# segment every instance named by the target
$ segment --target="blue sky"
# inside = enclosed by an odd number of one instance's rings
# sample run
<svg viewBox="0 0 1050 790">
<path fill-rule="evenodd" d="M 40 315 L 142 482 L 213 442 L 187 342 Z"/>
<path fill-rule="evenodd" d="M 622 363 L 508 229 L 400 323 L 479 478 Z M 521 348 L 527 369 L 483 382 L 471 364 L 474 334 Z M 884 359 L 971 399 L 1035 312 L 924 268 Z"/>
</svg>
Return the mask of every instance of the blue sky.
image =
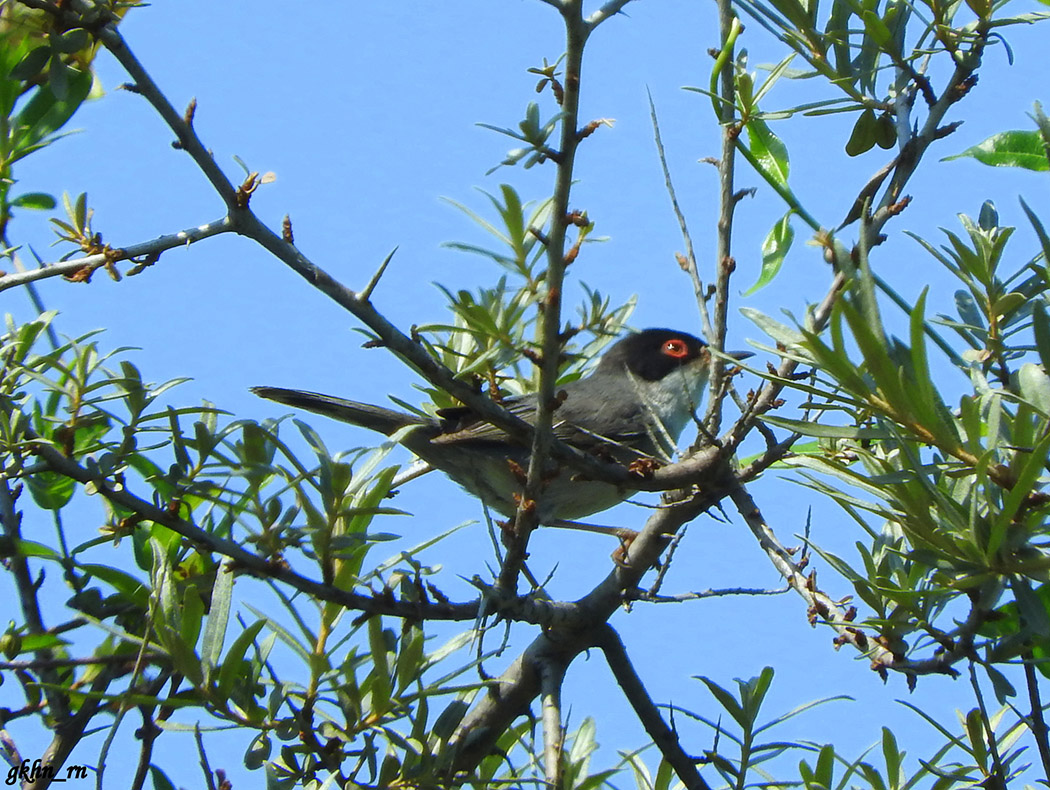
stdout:
<svg viewBox="0 0 1050 790">
<path fill-rule="evenodd" d="M 275 228 L 289 212 L 299 249 L 351 287 L 361 288 L 391 249 L 400 248 L 373 300 L 400 327 L 447 319 L 437 281 L 453 290 L 496 281 L 500 272 L 481 259 L 442 248 L 444 241 L 486 241 L 442 195 L 483 210 L 488 202 L 474 188 L 495 192 L 503 181 L 533 200 L 549 194 L 552 168 L 489 170 L 513 143 L 475 124 L 514 126 L 535 94 L 528 68 L 563 51 L 556 12 L 537 0 L 367 4 L 158 2 L 129 15 L 121 31 L 176 107 L 198 98 L 195 126 L 228 174 L 238 174 L 233 155 L 278 179 L 255 194 L 252 207 Z M 256 384 L 300 387 L 383 404 L 388 393 L 412 401 L 414 376 L 381 350 L 361 350 L 354 320 L 261 250 L 239 238 L 219 237 L 165 256 L 143 275 L 113 284 L 101 272 L 88 287 L 50 280 L 40 286 L 47 306 L 61 311 L 59 329 L 72 336 L 104 325 L 104 344 L 141 348 L 132 357 L 151 381 L 191 375 L 176 396 L 185 404 L 209 400 L 241 417 L 264 419 L 284 412 L 247 392 Z M 680 87 L 707 83 L 716 34 L 712 5 L 636 2 L 592 37 L 583 77 L 582 118 L 614 118 L 581 147 L 572 206 L 586 210 L 608 242 L 588 246 L 569 274 L 621 301 L 638 295 L 632 325 L 699 329 L 691 287 L 673 259 L 682 245 L 652 141 L 646 89 L 656 102 L 672 172 L 702 260 L 711 272 L 717 204 L 715 169 L 696 160 L 719 153 L 709 101 Z M 901 677 L 884 684 L 851 654 L 833 652 L 829 631 L 809 628 L 800 598 L 722 598 L 677 605 L 639 606 L 612 619 L 654 697 L 717 717 L 717 709 L 693 675 L 707 675 L 724 686 L 773 664 L 779 670 L 767 708 L 771 717 L 817 697 L 846 693 L 858 699 L 818 708 L 782 734 L 837 744 L 855 754 L 876 741 L 882 724 L 892 726 L 914 757 L 928 753 L 930 728 L 892 700 L 905 697 L 938 713 L 972 705 L 963 681 L 928 677 L 910 697 Z M 185 154 L 171 149 L 169 132 L 139 96 L 115 89 L 126 77 L 105 53 L 97 62 L 108 96 L 83 108 L 73 124 L 82 131 L 25 162 L 17 174 L 25 191 L 88 192 L 96 229 L 116 247 L 220 218 L 223 206 Z M 1025 224 L 1015 197 L 1023 193 L 1036 212 L 1050 217 L 1044 176 L 987 169 L 972 161 L 936 162 L 1004 128 L 1022 128 L 1045 80 L 1044 28 L 1006 30 L 1016 61 L 1011 67 L 1001 46 L 990 49 L 980 84 L 949 120 L 966 117 L 966 125 L 938 146 L 907 191 L 916 198 L 873 257 L 873 266 L 911 299 L 932 282 L 931 312 L 954 309 L 938 265 L 901 233 L 907 228 L 939 244 L 937 227 L 957 228 L 956 212 L 976 215 L 984 198 L 995 199 L 1004 221 Z M 864 180 L 884 163 L 882 151 L 847 159 L 848 123 L 834 116 L 777 124 L 792 156 L 792 183 L 808 210 L 827 226 L 839 223 Z M 665 590 L 777 586 L 780 581 L 737 518 L 726 524 L 703 517 L 690 527 Z M 574 723 L 596 716 L 603 766 L 645 741 L 598 655 L 574 664 L 565 687 Z M 608 572 L 612 545 L 598 536 L 542 530 L 531 543 L 533 571 L 541 578 L 556 567 L 551 592 L 567 599 L 584 594 Z M 802 531 L 810 507 L 815 542 L 845 553 L 858 537 L 847 518 L 806 489 L 768 476 L 751 490 L 784 541 Z M 798 224 L 796 245 L 775 285 L 734 305 L 799 315 L 823 295 L 830 273 Z M 425 515 L 383 527 L 403 531 L 411 541 L 482 516 L 476 503 L 444 480 L 432 475 L 405 490 L 397 505 Z M 735 294 L 757 278 L 761 240 L 785 208 L 742 164 L 737 186 L 759 188 L 737 211 Z M 426 562 L 445 566 L 438 585 L 456 599 L 471 595 L 464 581 L 493 561 L 488 538 L 480 522 L 427 552 Z M 49 260 L 55 257 L 44 215 L 22 214 L 12 232 Z M 743 38 L 753 66 L 778 61 L 785 54 L 753 24 Z M 373 442 L 366 432 L 312 418 L 331 449 Z M 765 101 L 770 110 L 813 98 L 813 84 L 780 85 Z M 194 759 L 159 758 L 177 784 L 200 785 Z M 729 345 L 742 348 L 763 334 L 734 311 Z M 240 768 L 239 740 L 218 760 L 242 787 L 259 783 Z M 710 734 L 679 721 L 691 753 L 710 748 Z M 606 519 L 640 526 L 647 512 L 625 505 Z M 1012 246 L 1018 259 L 1035 253 L 1030 233 L 1022 226 Z M 162 738 L 165 749 L 192 752 L 192 737 L 173 733 Z M 9 291 L 3 309 L 27 317 L 25 296 Z M 820 582 L 835 596 L 850 590 L 824 567 Z M 99 746 L 88 744 L 73 760 L 91 764 Z M 532 632 L 522 627 L 514 644 L 524 645 Z M 544 117 L 554 112 L 543 94 Z"/>
</svg>

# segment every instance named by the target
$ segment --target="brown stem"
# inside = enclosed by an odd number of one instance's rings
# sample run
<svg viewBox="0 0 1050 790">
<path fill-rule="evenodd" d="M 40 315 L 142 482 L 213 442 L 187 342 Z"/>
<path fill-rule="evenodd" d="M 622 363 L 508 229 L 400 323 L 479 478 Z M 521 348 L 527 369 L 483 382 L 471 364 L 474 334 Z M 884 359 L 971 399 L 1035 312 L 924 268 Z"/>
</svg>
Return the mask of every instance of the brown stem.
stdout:
<svg viewBox="0 0 1050 790">
<path fill-rule="evenodd" d="M 579 103 L 584 47 L 590 31 L 582 16 L 582 0 L 565 0 L 560 8 L 566 35 L 565 77 L 563 87 L 560 153 L 557 166 L 552 203 L 550 230 L 546 240 L 547 264 L 545 279 L 547 284 L 539 330 L 539 340 L 541 357 L 539 386 L 531 447 L 531 457 L 521 503 L 516 516 L 513 530 L 504 538 L 507 550 L 498 578 L 497 585 L 508 591 L 516 591 L 519 573 L 527 555 L 529 536 L 538 524 L 537 503 L 543 496 L 543 479 L 553 440 L 552 426 L 555 406 L 555 390 L 562 350 L 561 323 L 562 292 L 566 265 L 565 249 L 570 197 L 576 153 L 580 140 L 578 133 Z"/>
<path fill-rule="evenodd" d="M 716 351 L 724 351 L 727 326 L 730 280 L 734 267 L 732 252 L 732 239 L 733 221 L 737 200 L 734 191 L 736 140 L 739 130 L 734 128 L 735 112 L 735 63 L 731 48 L 720 73 L 720 120 L 722 140 L 721 155 L 718 165 L 719 177 L 719 212 L 714 263 L 714 302 L 713 333 L 707 338 Z M 713 435 L 720 430 L 723 399 L 713 395 L 722 391 L 725 374 L 725 363 L 719 356 L 712 356 L 709 381 L 710 397 L 704 422 L 707 431 Z M 723 46 L 732 46 L 727 43 L 735 16 L 731 0 L 717 0 L 720 36 Z"/>
</svg>

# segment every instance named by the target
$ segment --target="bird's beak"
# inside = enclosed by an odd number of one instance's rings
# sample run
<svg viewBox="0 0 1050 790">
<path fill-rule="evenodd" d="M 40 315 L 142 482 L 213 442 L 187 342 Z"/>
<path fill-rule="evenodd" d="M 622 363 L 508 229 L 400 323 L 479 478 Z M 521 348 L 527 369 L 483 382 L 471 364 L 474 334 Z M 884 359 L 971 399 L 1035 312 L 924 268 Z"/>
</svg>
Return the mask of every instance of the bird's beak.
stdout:
<svg viewBox="0 0 1050 790">
<path fill-rule="evenodd" d="M 754 356 L 754 352 L 744 351 L 734 351 L 730 352 L 726 351 L 725 355 L 736 360 L 741 361 L 748 358 Z"/>
</svg>

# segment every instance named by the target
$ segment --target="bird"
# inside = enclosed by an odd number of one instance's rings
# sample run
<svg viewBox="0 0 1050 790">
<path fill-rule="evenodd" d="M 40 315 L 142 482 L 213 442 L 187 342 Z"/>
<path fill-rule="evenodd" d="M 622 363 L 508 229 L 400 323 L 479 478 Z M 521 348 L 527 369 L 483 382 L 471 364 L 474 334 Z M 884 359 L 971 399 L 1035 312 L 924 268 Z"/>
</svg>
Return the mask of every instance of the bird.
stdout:
<svg viewBox="0 0 1050 790">
<path fill-rule="evenodd" d="M 582 451 L 625 465 L 648 459 L 669 460 L 678 438 L 700 404 L 707 382 L 711 353 L 705 341 L 686 332 L 662 328 L 650 328 L 623 336 L 605 352 L 590 375 L 561 385 L 553 422 L 554 436 Z M 308 391 L 261 386 L 251 389 L 257 395 L 297 409 L 303 409 L 390 436 L 398 433 L 398 441 L 431 467 L 440 470 L 488 507 L 508 518 L 515 516 L 524 482 L 522 470 L 528 468 L 530 449 L 498 427 L 480 418 L 466 406 L 438 409 L 436 416 L 413 414 Z M 537 505 L 539 525 L 569 526 L 606 532 L 607 528 L 582 524 L 578 520 L 613 507 L 628 498 L 633 490 L 603 481 L 581 479 L 577 471 L 550 459 Z M 531 423 L 536 413 L 536 394 L 502 399 L 501 405 L 513 414 Z M 738 360 L 752 356 L 750 352 L 735 352 L 725 355 Z"/>
</svg>

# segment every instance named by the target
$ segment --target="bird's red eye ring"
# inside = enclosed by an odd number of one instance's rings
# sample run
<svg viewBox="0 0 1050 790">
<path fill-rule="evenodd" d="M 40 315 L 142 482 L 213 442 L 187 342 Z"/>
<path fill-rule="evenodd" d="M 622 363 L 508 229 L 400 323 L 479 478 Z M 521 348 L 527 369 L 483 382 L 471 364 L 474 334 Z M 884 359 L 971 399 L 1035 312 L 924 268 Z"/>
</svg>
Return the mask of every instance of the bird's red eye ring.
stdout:
<svg viewBox="0 0 1050 790">
<path fill-rule="evenodd" d="M 689 354 L 688 344 L 682 339 L 675 338 L 665 342 L 662 347 L 662 353 L 670 357 L 677 359 L 686 358 Z"/>
</svg>

